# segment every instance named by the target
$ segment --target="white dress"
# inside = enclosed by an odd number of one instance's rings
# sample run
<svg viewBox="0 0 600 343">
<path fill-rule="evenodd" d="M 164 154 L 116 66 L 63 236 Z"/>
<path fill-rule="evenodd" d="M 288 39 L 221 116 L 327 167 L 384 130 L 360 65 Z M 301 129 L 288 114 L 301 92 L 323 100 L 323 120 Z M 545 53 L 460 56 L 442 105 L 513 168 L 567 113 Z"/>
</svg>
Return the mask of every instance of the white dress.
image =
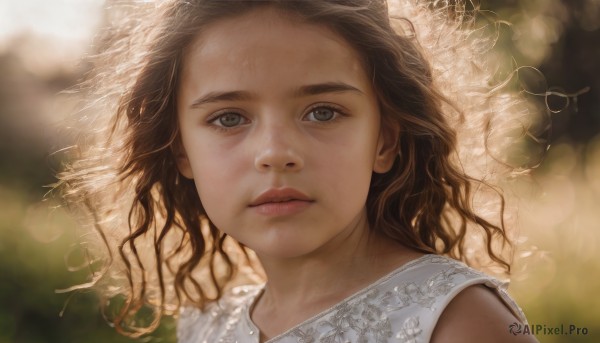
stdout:
<svg viewBox="0 0 600 343">
<path fill-rule="evenodd" d="M 493 290 L 522 323 L 526 323 L 525 315 L 505 291 L 505 284 L 458 261 L 437 255 L 425 255 L 406 264 L 334 306 L 266 342 L 271 343 L 380 343 L 385 342 L 424 343 L 429 342 L 437 321 L 444 309 L 457 294 L 471 285 L 482 284 Z M 264 286 L 242 286 L 234 289 L 218 301 L 207 306 L 204 311 L 190 307 L 184 307 L 181 312 L 178 325 L 177 334 L 179 343 L 259 343 L 259 331 L 250 318 L 250 308 Z"/>
</svg>

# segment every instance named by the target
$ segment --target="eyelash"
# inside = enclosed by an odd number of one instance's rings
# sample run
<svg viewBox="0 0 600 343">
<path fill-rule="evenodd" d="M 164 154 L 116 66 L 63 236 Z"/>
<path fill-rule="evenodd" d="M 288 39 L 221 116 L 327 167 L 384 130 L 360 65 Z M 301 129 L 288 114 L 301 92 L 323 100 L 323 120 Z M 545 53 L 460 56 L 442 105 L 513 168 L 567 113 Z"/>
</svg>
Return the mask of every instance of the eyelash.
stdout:
<svg viewBox="0 0 600 343">
<path fill-rule="evenodd" d="M 317 104 L 310 107 L 307 112 L 303 117 L 303 118 L 317 109 L 325 109 L 330 110 L 334 112 L 334 116 L 331 120 L 325 121 L 312 121 L 320 125 L 327 125 L 340 119 L 340 117 L 346 116 L 346 112 L 338 106 L 333 105 L 329 104 Z M 215 130 L 222 132 L 228 132 L 237 129 L 240 125 L 235 126 L 231 127 L 227 127 L 214 124 L 220 118 L 225 115 L 230 114 L 234 114 L 238 115 L 244 119 L 242 120 L 249 121 L 243 115 L 235 111 L 227 110 L 222 111 L 218 112 L 207 121 Z"/>
</svg>

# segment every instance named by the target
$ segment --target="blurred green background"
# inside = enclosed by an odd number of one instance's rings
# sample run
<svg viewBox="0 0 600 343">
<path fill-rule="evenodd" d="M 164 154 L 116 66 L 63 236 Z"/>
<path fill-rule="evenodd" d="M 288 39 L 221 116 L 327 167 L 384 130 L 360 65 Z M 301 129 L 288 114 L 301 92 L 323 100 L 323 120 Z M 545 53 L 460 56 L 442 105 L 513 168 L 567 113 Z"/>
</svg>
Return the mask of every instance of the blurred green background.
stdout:
<svg viewBox="0 0 600 343">
<path fill-rule="evenodd" d="M 97 301 L 92 293 L 58 294 L 54 291 L 85 281 L 85 272 L 67 272 L 65 257 L 77 239 L 75 222 L 53 203 L 40 201 L 47 189 L 42 186 L 53 183 L 53 170 L 59 166 L 50 153 L 69 144 L 72 137 L 58 133 L 57 128 L 64 126 L 65 114 L 73 112 L 76 103 L 56 94 L 77 82 L 86 69 L 78 60 L 92 48 L 92 36 L 103 21 L 103 0 L 56 1 L 30 0 L 20 1 L 0 0 L 0 343 L 69 342 L 132 342 L 115 333 L 99 315 Z M 517 64 L 538 67 L 545 76 L 549 87 L 558 86 L 568 95 L 590 86 L 590 92 L 571 98 L 569 106 L 552 115 L 552 145 L 542 165 L 533 171 L 533 180 L 518 190 L 521 197 L 520 220 L 521 236 L 510 291 L 525 311 L 531 324 L 549 327 L 575 325 L 588 330 L 587 335 L 561 336 L 538 333 L 539 342 L 600 342 L 600 336 L 600 151 L 600 0 L 562 1 L 558 0 L 482 1 L 482 8 L 495 11 L 499 17 L 513 24 L 504 28 L 498 45 L 514 58 Z M 161 328 L 143 341 L 175 342 L 173 320 L 166 320 Z"/>
</svg>

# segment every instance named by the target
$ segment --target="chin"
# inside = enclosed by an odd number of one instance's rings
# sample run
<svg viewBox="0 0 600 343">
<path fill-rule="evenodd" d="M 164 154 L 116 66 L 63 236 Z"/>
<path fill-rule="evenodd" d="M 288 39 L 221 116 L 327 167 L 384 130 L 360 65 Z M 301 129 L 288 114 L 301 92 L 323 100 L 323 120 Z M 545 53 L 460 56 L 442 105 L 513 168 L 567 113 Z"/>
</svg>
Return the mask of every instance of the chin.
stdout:
<svg viewBox="0 0 600 343">
<path fill-rule="evenodd" d="M 310 244 L 303 244 L 299 240 L 295 240 L 287 242 L 275 242 L 271 244 L 267 244 L 263 241 L 254 248 L 249 246 L 252 249 L 256 252 L 259 257 L 263 257 L 271 259 L 290 259 L 297 258 L 309 255 L 319 248 Z"/>
</svg>

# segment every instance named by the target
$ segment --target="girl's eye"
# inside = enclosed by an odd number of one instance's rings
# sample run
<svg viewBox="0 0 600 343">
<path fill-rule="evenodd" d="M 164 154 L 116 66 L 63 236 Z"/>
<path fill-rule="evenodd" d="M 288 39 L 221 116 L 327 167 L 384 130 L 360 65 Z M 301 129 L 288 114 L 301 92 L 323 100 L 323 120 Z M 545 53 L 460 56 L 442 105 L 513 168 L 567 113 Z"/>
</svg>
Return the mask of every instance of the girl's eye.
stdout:
<svg viewBox="0 0 600 343">
<path fill-rule="evenodd" d="M 326 106 L 321 106 L 313 108 L 308 114 L 307 117 L 308 120 L 313 121 L 324 122 L 331 121 L 336 118 L 340 115 L 340 111 L 335 108 Z"/>
<path fill-rule="evenodd" d="M 232 112 L 228 112 L 221 115 L 211 121 L 212 123 L 217 125 L 218 126 L 226 128 L 231 128 L 239 125 L 242 124 L 244 119 L 240 114 Z"/>
</svg>

